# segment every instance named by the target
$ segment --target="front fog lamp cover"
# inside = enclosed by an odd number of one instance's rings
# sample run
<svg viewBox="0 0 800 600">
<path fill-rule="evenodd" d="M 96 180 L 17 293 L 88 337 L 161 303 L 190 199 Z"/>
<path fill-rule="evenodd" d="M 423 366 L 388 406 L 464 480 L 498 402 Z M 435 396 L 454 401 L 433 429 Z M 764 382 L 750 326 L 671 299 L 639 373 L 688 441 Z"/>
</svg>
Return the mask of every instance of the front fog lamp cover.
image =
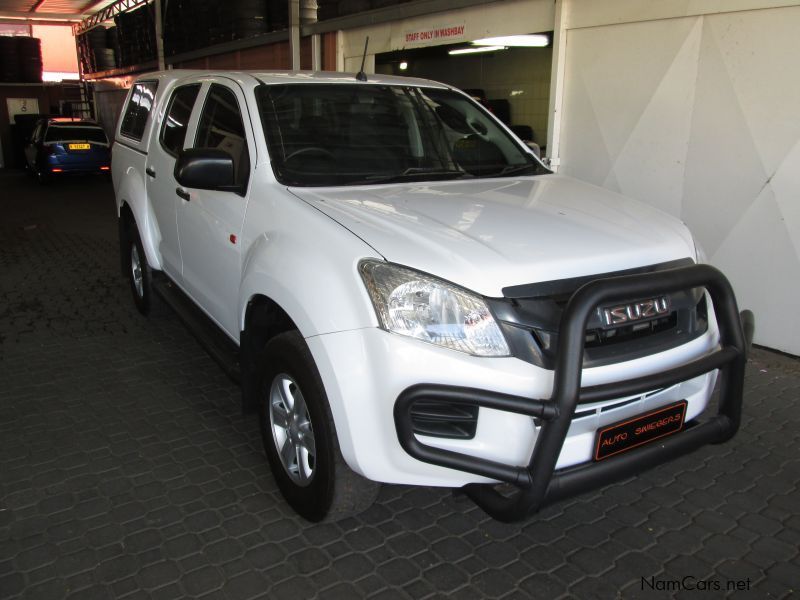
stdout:
<svg viewBox="0 0 800 600">
<path fill-rule="evenodd" d="M 483 299 L 476 295 L 439 279 L 389 263 L 376 261 L 363 261 L 360 266 L 360 272 L 383 328 L 389 331 L 477 356 L 509 356 L 510 350 L 495 320 Z"/>
</svg>

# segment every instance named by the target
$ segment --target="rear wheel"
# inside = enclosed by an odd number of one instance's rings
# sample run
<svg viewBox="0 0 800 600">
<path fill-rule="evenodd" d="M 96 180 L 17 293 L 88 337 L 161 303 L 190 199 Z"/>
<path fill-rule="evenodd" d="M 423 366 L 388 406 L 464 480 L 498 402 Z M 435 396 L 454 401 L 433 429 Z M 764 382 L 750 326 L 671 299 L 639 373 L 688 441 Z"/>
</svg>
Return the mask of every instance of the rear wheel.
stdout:
<svg viewBox="0 0 800 600">
<path fill-rule="evenodd" d="M 376 499 L 380 485 L 356 474 L 347 465 L 342 457 L 326 394 L 309 349 L 298 331 L 289 331 L 276 336 L 266 344 L 260 363 L 260 424 L 263 443 L 275 480 L 284 497 L 294 510 L 309 521 L 333 521 L 365 511 Z"/>
</svg>

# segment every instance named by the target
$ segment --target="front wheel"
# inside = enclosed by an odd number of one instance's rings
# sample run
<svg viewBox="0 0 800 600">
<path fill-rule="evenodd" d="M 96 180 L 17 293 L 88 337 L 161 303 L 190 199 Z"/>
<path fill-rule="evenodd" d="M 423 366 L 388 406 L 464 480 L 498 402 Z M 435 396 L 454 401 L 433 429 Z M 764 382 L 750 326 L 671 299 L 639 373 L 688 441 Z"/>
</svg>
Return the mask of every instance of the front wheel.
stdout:
<svg viewBox="0 0 800 600">
<path fill-rule="evenodd" d="M 135 225 L 131 225 L 127 233 L 126 255 L 127 272 L 133 299 L 137 309 L 141 314 L 146 315 L 150 313 L 155 301 L 152 286 L 152 272 L 148 264 L 138 230 Z"/>
<path fill-rule="evenodd" d="M 309 521 L 333 521 L 365 511 L 374 501 L 381 486 L 354 473 L 346 464 L 341 454 L 335 429 L 326 394 L 309 349 L 298 331 L 290 331 L 278 335 L 267 343 L 262 354 L 260 368 L 260 425 L 263 443 L 275 480 L 283 496 L 296 512 Z"/>
</svg>

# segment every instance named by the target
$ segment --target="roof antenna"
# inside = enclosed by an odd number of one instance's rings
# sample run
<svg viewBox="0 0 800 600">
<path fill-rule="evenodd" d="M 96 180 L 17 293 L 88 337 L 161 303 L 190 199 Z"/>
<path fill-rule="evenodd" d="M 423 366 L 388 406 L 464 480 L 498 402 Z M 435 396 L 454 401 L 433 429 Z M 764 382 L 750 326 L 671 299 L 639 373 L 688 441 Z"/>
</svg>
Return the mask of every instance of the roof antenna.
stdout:
<svg viewBox="0 0 800 600">
<path fill-rule="evenodd" d="M 369 36 L 367 36 L 365 41 L 365 45 L 360 71 L 356 74 L 356 78 L 358 81 L 367 82 L 367 76 L 364 70 L 365 62 L 369 40 Z"/>
</svg>

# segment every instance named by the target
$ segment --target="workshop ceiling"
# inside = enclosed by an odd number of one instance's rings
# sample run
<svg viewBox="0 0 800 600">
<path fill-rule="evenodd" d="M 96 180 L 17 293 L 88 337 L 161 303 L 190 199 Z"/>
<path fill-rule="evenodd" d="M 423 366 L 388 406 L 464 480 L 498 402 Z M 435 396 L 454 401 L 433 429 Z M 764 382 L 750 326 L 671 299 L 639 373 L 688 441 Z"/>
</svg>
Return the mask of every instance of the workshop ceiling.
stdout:
<svg viewBox="0 0 800 600">
<path fill-rule="evenodd" d="M 46 18 L 56 20 L 73 20 L 83 18 L 112 3 L 114 0 L 0 0 L 0 19 L 5 20 L 34 19 Z"/>
</svg>

